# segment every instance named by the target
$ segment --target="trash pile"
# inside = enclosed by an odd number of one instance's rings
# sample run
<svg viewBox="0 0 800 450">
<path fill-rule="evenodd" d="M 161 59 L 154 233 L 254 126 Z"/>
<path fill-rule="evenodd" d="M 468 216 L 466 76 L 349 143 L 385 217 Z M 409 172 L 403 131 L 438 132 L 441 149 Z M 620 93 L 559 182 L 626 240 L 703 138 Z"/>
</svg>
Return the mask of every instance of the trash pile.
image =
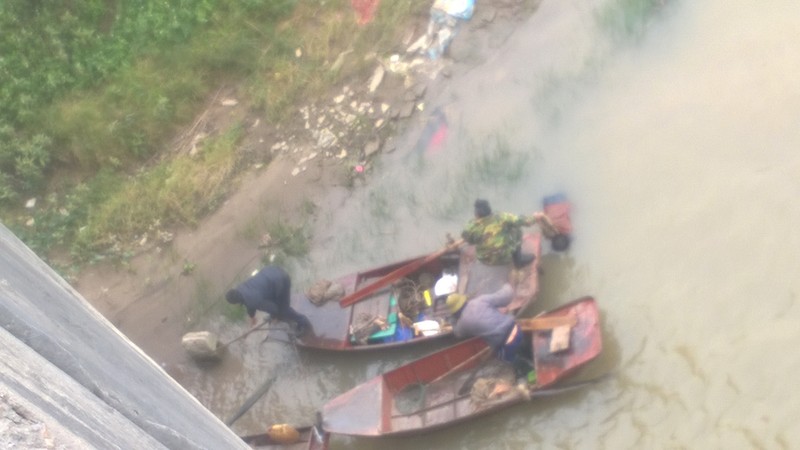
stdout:
<svg viewBox="0 0 800 450">
<path fill-rule="evenodd" d="M 395 54 L 376 58 L 377 64 L 369 80 L 361 85 L 344 86 L 339 94 L 329 100 L 303 106 L 299 111 L 303 129 L 284 132 L 269 149 L 271 153 L 289 153 L 297 155 L 298 162 L 290 175 L 295 176 L 305 171 L 308 165 L 317 158 L 338 159 L 352 167 L 352 177 L 357 180 L 369 171 L 371 157 L 380 152 L 394 151 L 394 142 L 389 136 L 393 122 L 406 119 L 426 108 L 423 100 L 429 80 L 437 79 L 443 68 L 442 59 L 462 24 L 472 18 L 475 7 L 475 0 L 435 0 L 431 8 L 427 29 L 406 50 L 404 54 Z M 447 121 L 442 111 L 438 110 L 433 113 L 428 127 L 416 150 L 436 149 L 441 146 L 447 131 Z M 377 12 L 379 0 L 350 0 L 358 24 L 370 23 Z M 340 54 L 330 70 L 335 70 L 349 58 L 352 50 Z M 389 77 L 401 82 L 387 87 Z"/>
<path fill-rule="evenodd" d="M 431 59 L 436 59 L 442 56 L 445 52 L 457 33 L 461 22 L 471 19 L 474 11 L 474 0 L 435 0 L 430 12 L 430 19 L 426 33 L 422 36 L 408 49 L 408 53 L 420 52 L 425 54 Z"/>
</svg>

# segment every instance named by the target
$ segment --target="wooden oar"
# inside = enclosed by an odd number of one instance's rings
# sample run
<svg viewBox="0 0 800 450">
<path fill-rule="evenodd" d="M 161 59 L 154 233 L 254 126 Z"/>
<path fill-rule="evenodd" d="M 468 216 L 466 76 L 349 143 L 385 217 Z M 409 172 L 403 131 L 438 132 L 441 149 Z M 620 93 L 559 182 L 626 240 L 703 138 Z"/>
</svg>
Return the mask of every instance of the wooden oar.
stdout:
<svg viewBox="0 0 800 450">
<path fill-rule="evenodd" d="M 483 349 L 474 355 L 463 361 L 436 378 L 427 384 L 433 384 L 441 380 L 447 376 L 459 370 L 468 364 L 482 357 L 487 354 L 491 351 L 491 347 L 488 346 Z"/>
<path fill-rule="evenodd" d="M 491 347 L 487 346 L 475 354 L 453 367 L 449 369 L 429 382 L 418 382 L 407 385 L 398 393 L 398 397 L 402 397 L 412 399 L 407 405 L 401 404 L 396 405 L 399 411 L 406 409 L 415 410 L 421 407 L 425 404 L 427 393 L 427 388 L 464 367 L 468 364 L 491 353 Z M 481 366 L 479 365 L 475 370 L 477 371 Z"/>
<path fill-rule="evenodd" d="M 350 306 L 354 304 L 380 289 L 417 270 L 426 264 L 438 258 L 462 244 L 464 240 L 460 239 L 446 246 L 446 247 L 423 258 L 418 259 L 387 274 L 370 284 L 357 290 L 341 299 L 339 303 L 342 308 Z"/>
<path fill-rule="evenodd" d="M 482 366 L 477 366 L 469 375 L 467 378 L 462 384 L 458 391 L 458 395 L 463 395 L 471 389 L 475 379 L 477 376 Z M 474 356 L 477 356 L 481 354 L 490 349 L 490 347 L 488 347 L 479 353 Z"/>
<path fill-rule="evenodd" d="M 535 398 L 555 395 L 568 392 L 594 384 L 601 382 L 613 376 L 613 372 L 609 372 L 590 379 L 561 384 L 538 389 L 534 389 L 530 391 L 531 395 L 529 400 Z"/>
</svg>

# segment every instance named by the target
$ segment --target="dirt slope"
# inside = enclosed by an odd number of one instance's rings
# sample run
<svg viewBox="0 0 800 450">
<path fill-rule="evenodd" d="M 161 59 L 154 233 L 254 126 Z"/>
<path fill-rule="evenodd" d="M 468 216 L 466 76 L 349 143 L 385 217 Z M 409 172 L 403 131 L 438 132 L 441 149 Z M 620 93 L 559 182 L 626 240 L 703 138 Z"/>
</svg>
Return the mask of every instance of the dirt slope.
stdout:
<svg viewBox="0 0 800 450">
<path fill-rule="evenodd" d="M 145 243 L 126 269 L 99 265 L 86 270 L 75 284 L 77 290 L 134 342 L 159 363 L 168 367 L 187 358 L 180 344 L 181 335 L 193 328 L 188 318 L 197 312 L 199 298 L 208 302 L 221 301 L 221 294 L 250 267 L 257 266 L 263 253 L 258 241 L 271 217 L 280 217 L 289 223 L 304 219 L 304 209 L 309 202 L 326 211 L 333 211 L 353 187 L 353 164 L 363 164 L 369 170 L 369 159 L 381 156 L 380 152 L 392 151 L 391 134 L 402 130 L 433 90 L 441 90 L 448 79 L 481 63 L 482 56 L 501 44 L 513 31 L 515 23 L 529 16 L 535 9 L 535 2 L 520 0 L 495 0 L 479 3 L 471 20 L 462 25 L 445 58 L 430 60 L 421 55 L 400 54 L 400 62 L 425 61 L 409 73 L 402 68 L 395 73 L 388 63 L 390 54 L 380 61 L 386 69 L 379 87 L 372 93 L 369 87 L 375 76 L 332 87 L 329 97 L 309 105 L 298 105 L 294 130 L 276 129 L 248 111 L 246 99 L 238 99 L 234 88 L 217 93 L 208 110 L 198 115 L 198 122 L 185 134 L 191 139 L 225 129 L 227 124 L 237 121 L 247 124 L 248 133 L 241 151 L 253 153 L 246 158 L 252 162 L 227 200 L 218 210 L 192 229 L 171 230 L 175 238 L 165 244 L 152 239 Z M 369 132 L 352 127 L 345 133 L 326 124 L 334 122 L 346 123 L 354 113 L 368 117 Z M 409 24 L 408 41 L 399 44 L 404 49 L 423 33 L 427 23 Z M 325 126 L 336 131 L 338 148 L 323 139 Z M 190 275 L 183 275 L 185 261 L 194 265 Z"/>
</svg>

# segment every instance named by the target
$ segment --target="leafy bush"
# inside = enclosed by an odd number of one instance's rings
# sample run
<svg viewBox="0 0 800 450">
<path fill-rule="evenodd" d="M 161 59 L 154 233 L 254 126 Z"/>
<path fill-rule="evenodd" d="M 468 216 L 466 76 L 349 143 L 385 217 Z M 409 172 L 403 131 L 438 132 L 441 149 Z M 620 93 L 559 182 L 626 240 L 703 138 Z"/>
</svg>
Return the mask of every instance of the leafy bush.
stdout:
<svg viewBox="0 0 800 450">
<path fill-rule="evenodd" d="M 7 123 L 24 125 L 34 119 L 38 108 L 70 89 L 93 87 L 129 64 L 133 57 L 154 49 L 186 41 L 197 26 L 208 22 L 217 0 L 165 0 L 157 2 L 115 2 L 107 0 L 83 0 L 79 2 L 65 2 L 61 0 L 4 0 L 0 5 L 0 54 L 5 55 L 0 61 L 2 80 L 0 84 L 0 119 Z"/>
<path fill-rule="evenodd" d="M 85 89 L 95 89 L 127 70 L 136 58 L 173 48 L 187 42 L 200 25 L 208 24 L 215 12 L 237 4 L 232 0 L 165 0 L 157 2 L 119 2 L 107 0 L 83 0 L 79 2 L 64 2 L 60 0 L 4 0 L 0 5 L 0 94 L 0 127 L 6 134 L 0 147 L 0 167 L 4 174 L 0 182 L 0 201 L 16 199 L 20 193 L 29 193 L 42 188 L 41 182 L 50 163 L 55 160 L 94 171 L 110 159 L 105 154 L 111 150 L 117 160 L 131 159 L 127 155 L 139 158 L 151 154 L 156 142 L 165 135 L 164 131 L 152 133 L 155 121 L 170 122 L 176 118 L 171 100 L 187 92 L 186 85 L 174 86 L 153 78 L 147 86 L 131 84 L 129 78 L 123 77 L 120 84 L 130 92 L 135 90 L 136 95 L 118 96 L 117 102 L 100 108 L 96 98 L 88 98 L 85 103 L 95 114 L 81 110 L 82 103 L 71 100 L 60 106 L 53 104 L 74 91 L 76 97 L 85 97 Z M 266 8 L 272 11 L 279 6 L 285 7 L 287 2 L 280 1 Z M 53 158 L 51 152 L 63 146 L 68 147 Z M 164 86 L 163 92 L 151 92 L 151 86 Z M 119 103 L 130 99 L 142 99 L 131 104 Z M 93 123 L 97 125 L 87 130 L 85 125 Z M 169 71 L 161 75 L 168 81 Z M 203 95 L 195 91 L 194 100 Z M 88 136 L 100 135 L 96 141 Z"/>
<path fill-rule="evenodd" d="M 103 170 L 89 182 L 80 184 L 64 193 L 53 193 L 48 196 L 45 204 L 38 208 L 33 216 L 33 223 L 28 226 L 13 227 L 16 234 L 30 247 L 35 251 L 43 253 L 50 249 L 61 246 L 68 247 L 75 242 L 75 234 L 87 224 L 93 205 L 102 203 L 119 189 L 120 183 L 120 176 L 108 170 Z M 86 252 L 84 259 L 91 257 L 91 253 Z"/>
<path fill-rule="evenodd" d="M 17 192 L 27 192 L 40 188 L 44 177 L 44 171 L 50 161 L 51 139 L 45 135 L 37 134 L 26 140 L 20 140 L 8 125 L 0 125 L 0 171 L 4 174 L 0 178 L 0 200 L 15 200 L 18 196 Z"/>
<path fill-rule="evenodd" d="M 68 250 L 76 262 L 124 256 L 134 241 L 156 227 L 193 223 L 217 206 L 229 185 L 238 164 L 236 152 L 241 129 L 222 130 L 193 158 L 163 152 L 177 131 L 188 127 L 220 86 L 245 86 L 241 94 L 260 113 L 276 121 L 287 120 L 286 109 L 303 99 L 326 91 L 332 82 L 362 73 L 374 62 L 354 55 L 337 71 L 330 70 L 331 63 L 346 50 L 359 54 L 388 51 L 399 39 L 400 25 L 415 13 L 427 14 L 429 4 L 415 0 L 384 1 L 374 21 L 360 28 L 354 22 L 349 0 L 164 0 L 157 2 L 121 2 L 117 0 L 83 0 L 75 3 L 56 0 L 0 0 L 0 149 L 0 202 L 3 221 L 45 258 L 51 249 Z M 285 248 L 281 255 L 294 257 L 307 253 L 307 243 L 296 230 L 278 225 L 275 234 Z M 30 211 L 21 211 L 20 199 L 26 194 L 47 198 Z M 303 57 L 294 56 L 299 47 Z M 165 155 L 160 163 L 154 156 Z"/>
</svg>

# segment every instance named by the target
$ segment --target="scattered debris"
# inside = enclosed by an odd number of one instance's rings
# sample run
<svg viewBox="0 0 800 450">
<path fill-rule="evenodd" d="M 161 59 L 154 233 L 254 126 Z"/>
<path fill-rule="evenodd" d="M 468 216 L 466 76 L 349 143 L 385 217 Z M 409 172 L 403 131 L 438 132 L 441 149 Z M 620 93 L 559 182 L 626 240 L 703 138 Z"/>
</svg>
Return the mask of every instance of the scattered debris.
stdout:
<svg viewBox="0 0 800 450">
<path fill-rule="evenodd" d="M 296 161 L 290 175 L 295 176 L 306 170 L 306 163 L 316 156 L 336 160 L 353 168 L 352 175 L 364 175 L 368 162 L 382 152 L 396 151 L 398 144 L 388 139 L 397 122 L 406 120 L 426 108 L 425 98 L 431 81 L 448 72 L 449 63 L 443 57 L 460 24 L 472 18 L 475 7 L 475 0 L 435 0 L 432 5 L 427 29 L 420 30 L 423 35 L 414 40 L 415 31 L 411 28 L 402 41 L 404 47 L 413 42 L 404 53 L 382 56 L 375 54 L 364 55 L 363 60 L 377 62 L 369 79 L 342 86 L 340 91 L 318 101 L 305 105 L 298 109 L 298 120 L 290 121 L 288 126 L 276 126 L 272 144 L 269 149 L 269 156 L 291 155 Z M 437 109 L 431 116 L 416 149 L 436 150 L 442 147 L 447 133 L 447 120 L 443 112 Z M 379 0 L 350 0 L 360 24 L 371 22 L 377 11 Z M 348 62 L 347 56 L 355 51 L 351 48 L 340 53 L 331 65 L 331 71 L 338 71 Z M 492 21 L 497 12 L 488 10 L 481 17 Z M 236 105 L 236 99 L 229 98 L 221 101 L 222 105 Z M 193 153 L 202 138 L 198 132 L 198 139 L 192 143 Z M 297 48 L 294 53 L 299 59 L 303 54 L 303 49 Z"/>
<path fill-rule="evenodd" d="M 319 147 L 326 148 L 330 147 L 336 143 L 337 139 L 336 135 L 333 134 L 330 129 L 324 128 L 318 131 L 318 137 L 317 144 Z"/>
<path fill-rule="evenodd" d="M 385 74 L 385 70 L 383 66 L 379 64 L 376 68 L 370 80 L 369 87 L 369 92 L 374 93 L 383 80 Z"/>
<path fill-rule="evenodd" d="M 430 59 L 437 59 L 446 53 L 447 48 L 457 33 L 460 22 L 471 19 L 474 9 L 474 0 L 436 0 L 430 11 L 430 19 L 426 34 L 419 38 L 407 51 L 412 52 L 425 52 Z"/>
<path fill-rule="evenodd" d="M 353 49 L 349 49 L 337 55 L 337 58 L 331 66 L 330 70 L 334 72 L 337 72 L 344 64 L 345 59 L 349 54 L 353 52 Z"/>
<path fill-rule="evenodd" d="M 441 149 L 447 137 L 448 131 L 448 123 L 445 115 L 441 108 L 437 108 L 430 116 L 415 146 L 415 152 L 422 154 L 435 152 Z"/>
</svg>

